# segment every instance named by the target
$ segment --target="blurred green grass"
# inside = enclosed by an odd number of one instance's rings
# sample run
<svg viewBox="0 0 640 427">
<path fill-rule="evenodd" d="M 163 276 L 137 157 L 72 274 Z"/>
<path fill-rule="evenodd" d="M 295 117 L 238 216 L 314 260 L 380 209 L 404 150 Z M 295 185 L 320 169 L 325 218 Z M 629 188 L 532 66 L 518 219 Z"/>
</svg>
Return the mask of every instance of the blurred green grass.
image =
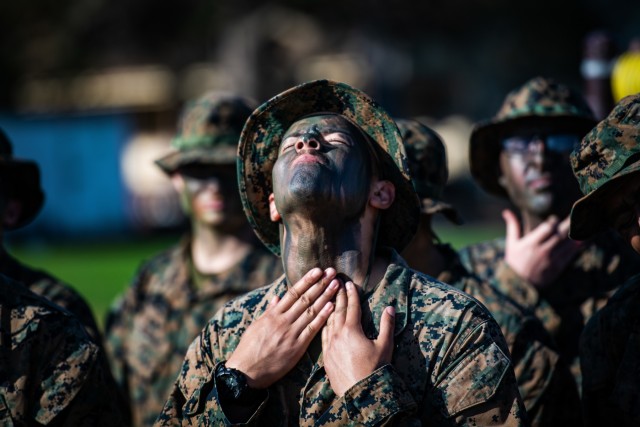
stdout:
<svg viewBox="0 0 640 427">
<path fill-rule="evenodd" d="M 141 262 L 149 258 L 178 241 L 179 236 L 160 236 L 134 240 L 99 243 L 56 243 L 32 245 L 11 245 L 8 251 L 25 264 L 47 271 L 72 286 L 85 297 L 92 309 L 99 325 L 103 327 L 106 313 L 113 301 L 129 284 Z M 450 243 L 454 248 L 458 249 L 469 244 L 500 236 L 504 231 L 501 225 L 475 225 L 458 227 L 436 224 L 434 227 L 442 242 Z"/>
</svg>

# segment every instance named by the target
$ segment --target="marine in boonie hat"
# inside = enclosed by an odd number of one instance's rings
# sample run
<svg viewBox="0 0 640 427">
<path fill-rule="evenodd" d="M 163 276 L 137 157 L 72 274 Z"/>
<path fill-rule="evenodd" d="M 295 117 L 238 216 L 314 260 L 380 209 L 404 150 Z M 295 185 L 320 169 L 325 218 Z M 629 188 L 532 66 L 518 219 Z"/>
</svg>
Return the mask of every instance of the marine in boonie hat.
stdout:
<svg viewBox="0 0 640 427">
<path fill-rule="evenodd" d="M 416 120 L 410 119 L 395 119 L 404 141 L 411 175 L 414 187 L 421 201 L 421 207 L 422 213 L 432 215 L 440 212 L 450 221 L 458 225 L 464 223 L 456 209 L 451 205 L 442 201 L 442 195 L 448 179 L 448 171 L 445 145 L 437 133 L 425 125 Z"/>
<path fill-rule="evenodd" d="M 606 202 L 628 180 L 638 180 L 640 168 L 640 93 L 622 99 L 605 119 L 600 122 L 583 138 L 580 146 L 571 155 L 571 165 L 582 192 L 585 196 L 574 203 L 571 213 L 570 228 L 569 234 L 572 239 L 583 240 L 608 227 L 606 216 Z"/>
<path fill-rule="evenodd" d="M 196 163 L 233 165 L 236 161 L 237 146 L 241 131 L 245 121 L 257 105 L 253 100 L 228 93 L 216 91 L 212 91 L 187 104 L 183 111 L 179 123 L 177 136 L 172 141 L 173 152 L 157 160 L 156 164 L 166 173 L 170 175 L 183 166 Z"/>
<path fill-rule="evenodd" d="M 0 129 L 0 186 L 3 198 L 5 203 L 10 200 L 17 200 L 20 204 L 20 209 L 17 218 L 10 223 L 3 223 L 2 228 L 9 230 L 17 229 L 26 225 L 34 219 L 42 207 L 44 202 L 44 194 L 40 182 L 40 171 L 38 165 L 34 162 L 26 160 L 17 159 L 13 157 L 13 149 L 10 141 L 4 132 Z"/>
<path fill-rule="evenodd" d="M 499 184 L 500 169 L 499 160 L 501 149 L 501 139 L 520 128 L 528 126 L 552 127 L 556 131 L 569 132 L 584 136 L 596 123 L 593 114 L 581 95 L 566 86 L 547 78 L 537 77 L 528 81 L 521 87 L 509 93 L 498 112 L 492 119 L 478 123 L 474 128 L 470 140 L 470 167 L 473 178 L 488 192 L 497 196 L 508 198 L 505 188 Z"/>
<path fill-rule="evenodd" d="M 395 202 L 381 216 L 377 243 L 401 251 L 415 234 L 419 216 L 419 201 L 413 188 L 401 136 L 393 119 L 374 101 L 366 94 L 345 84 L 324 80 L 318 80 L 305 83 L 285 91 L 266 102 L 253 112 L 245 124 L 240 140 L 238 156 L 238 174 L 240 193 L 246 215 L 256 234 L 271 251 L 280 256 L 279 225 L 270 219 L 269 196 L 272 192 L 272 169 L 278 157 L 278 150 L 283 135 L 292 124 L 303 117 L 320 114 L 338 114 L 354 124 L 369 138 L 379 158 L 384 177 L 395 185 Z"/>
</svg>

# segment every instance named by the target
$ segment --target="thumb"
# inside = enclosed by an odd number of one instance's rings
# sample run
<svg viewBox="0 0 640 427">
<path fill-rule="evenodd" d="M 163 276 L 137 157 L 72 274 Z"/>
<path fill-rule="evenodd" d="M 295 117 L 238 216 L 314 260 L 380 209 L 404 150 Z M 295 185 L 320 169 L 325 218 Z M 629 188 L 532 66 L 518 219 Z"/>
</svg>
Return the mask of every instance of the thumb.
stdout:
<svg viewBox="0 0 640 427">
<path fill-rule="evenodd" d="M 509 209 L 502 210 L 502 216 L 505 222 L 506 226 L 506 236 L 505 238 L 508 245 L 511 242 L 519 240 L 521 236 L 520 224 L 515 214 Z"/>
<path fill-rule="evenodd" d="M 380 333 L 376 341 L 378 345 L 384 349 L 384 356 L 387 362 L 391 361 L 393 346 L 394 335 L 395 319 L 395 309 L 391 306 L 386 307 L 381 316 L 380 325 Z"/>
</svg>

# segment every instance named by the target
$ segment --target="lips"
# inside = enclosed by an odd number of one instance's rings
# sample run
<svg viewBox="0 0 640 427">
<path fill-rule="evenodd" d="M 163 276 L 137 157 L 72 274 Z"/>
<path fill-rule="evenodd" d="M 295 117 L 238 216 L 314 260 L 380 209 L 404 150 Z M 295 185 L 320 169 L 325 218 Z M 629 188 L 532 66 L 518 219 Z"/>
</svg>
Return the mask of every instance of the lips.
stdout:
<svg viewBox="0 0 640 427">
<path fill-rule="evenodd" d="M 551 176 L 546 174 L 539 176 L 531 177 L 526 180 L 526 183 L 528 187 L 534 190 L 542 190 L 547 188 L 551 186 L 552 182 Z"/>
<path fill-rule="evenodd" d="M 319 155 L 315 155 L 307 153 L 302 153 L 297 156 L 291 164 L 291 166 L 294 166 L 298 164 L 306 164 L 315 163 L 324 164 L 323 160 Z"/>
</svg>

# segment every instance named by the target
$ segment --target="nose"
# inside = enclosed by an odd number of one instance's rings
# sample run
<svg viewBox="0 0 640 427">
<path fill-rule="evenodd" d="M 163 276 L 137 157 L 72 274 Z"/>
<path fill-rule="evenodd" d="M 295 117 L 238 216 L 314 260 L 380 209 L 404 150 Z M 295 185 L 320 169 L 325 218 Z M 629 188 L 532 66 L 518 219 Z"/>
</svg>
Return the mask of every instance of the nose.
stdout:
<svg viewBox="0 0 640 427">
<path fill-rule="evenodd" d="M 295 147 L 298 152 L 304 149 L 311 150 L 318 150 L 320 147 L 320 143 L 317 136 L 315 134 L 311 134 L 307 133 L 308 134 L 303 134 L 295 144 Z"/>
</svg>

